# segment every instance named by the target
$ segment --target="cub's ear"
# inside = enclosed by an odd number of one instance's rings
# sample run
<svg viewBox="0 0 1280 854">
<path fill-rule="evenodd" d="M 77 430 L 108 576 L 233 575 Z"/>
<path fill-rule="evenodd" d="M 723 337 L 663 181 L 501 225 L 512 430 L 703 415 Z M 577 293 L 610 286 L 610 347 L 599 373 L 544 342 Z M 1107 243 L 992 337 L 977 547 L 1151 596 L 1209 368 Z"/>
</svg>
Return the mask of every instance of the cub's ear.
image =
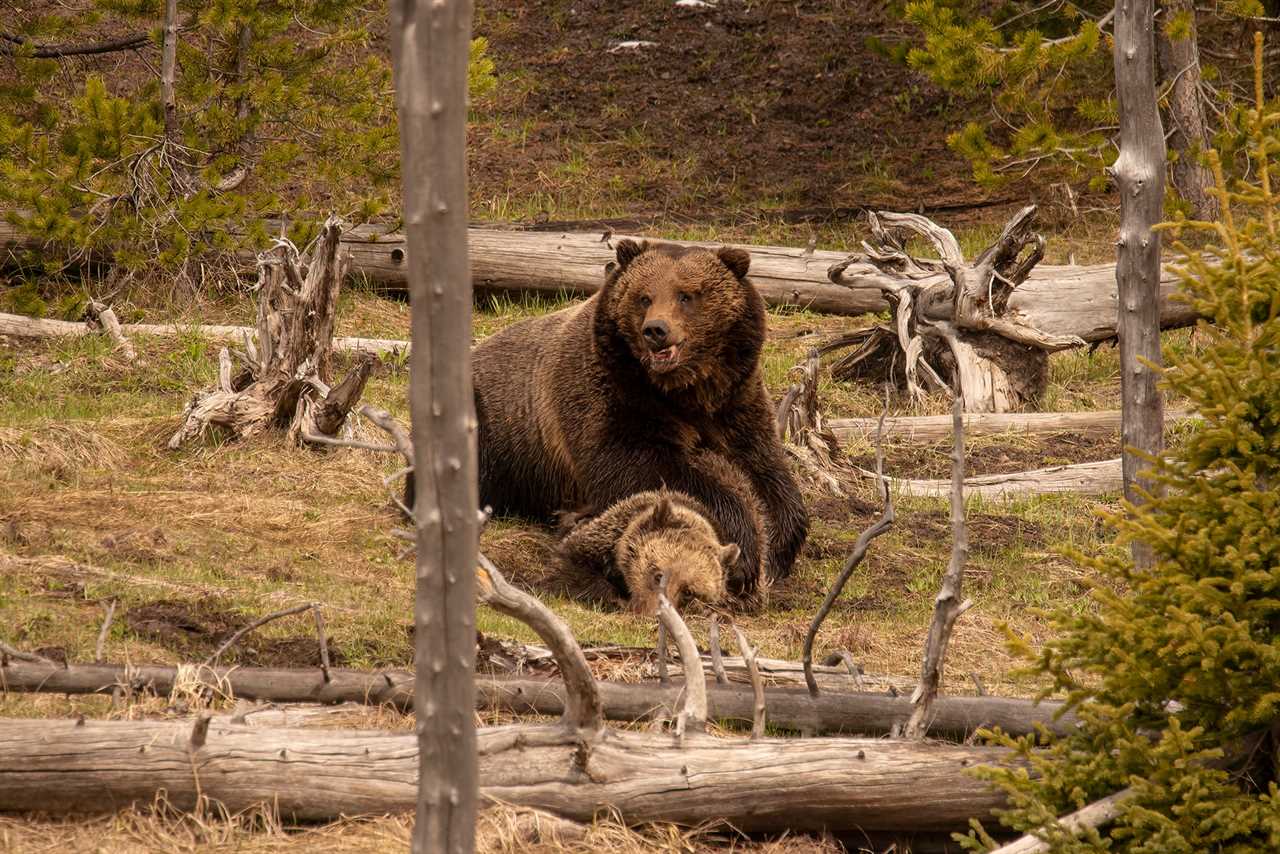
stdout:
<svg viewBox="0 0 1280 854">
<path fill-rule="evenodd" d="M 719 559 L 721 566 L 726 568 L 730 567 L 738 561 L 741 553 L 738 544 L 730 543 L 721 547 L 719 551 Z"/>
<path fill-rule="evenodd" d="M 624 270 L 633 260 L 649 248 L 647 240 L 639 243 L 629 239 L 623 239 L 618 241 L 616 248 L 616 262 L 618 271 Z"/>
<path fill-rule="evenodd" d="M 652 520 L 653 525 L 659 527 L 666 527 L 672 522 L 672 505 L 670 499 L 664 496 L 660 498 L 653 511 Z"/>
<path fill-rule="evenodd" d="M 718 258 L 737 278 L 742 279 L 747 276 L 750 264 L 750 254 L 746 250 L 728 247 L 722 247 L 715 252 Z"/>
</svg>

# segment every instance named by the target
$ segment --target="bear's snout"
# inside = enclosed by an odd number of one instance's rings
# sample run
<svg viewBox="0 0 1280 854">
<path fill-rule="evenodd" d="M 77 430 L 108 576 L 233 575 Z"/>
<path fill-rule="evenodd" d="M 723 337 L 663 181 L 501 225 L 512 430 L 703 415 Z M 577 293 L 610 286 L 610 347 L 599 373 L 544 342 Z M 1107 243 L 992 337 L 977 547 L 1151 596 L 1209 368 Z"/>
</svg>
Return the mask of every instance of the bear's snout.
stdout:
<svg viewBox="0 0 1280 854">
<path fill-rule="evenodd" d="M 654 350 L 664 349 L 667 345 L 670 332 L 670 326 L 667 321 L 660 319 L 652 319 L 645 322 L 642 328 L 642 334 L 649 347 Z"/>
</svg>

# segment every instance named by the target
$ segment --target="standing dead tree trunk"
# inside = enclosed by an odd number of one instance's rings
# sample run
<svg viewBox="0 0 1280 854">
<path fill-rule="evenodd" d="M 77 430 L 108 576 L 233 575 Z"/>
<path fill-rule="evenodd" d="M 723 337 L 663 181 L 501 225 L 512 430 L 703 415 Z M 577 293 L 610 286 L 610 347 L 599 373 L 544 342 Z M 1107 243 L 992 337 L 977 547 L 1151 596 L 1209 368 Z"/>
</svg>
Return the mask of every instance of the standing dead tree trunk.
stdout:
<svg viewBox="0 0 1280 854">
<path fill-rule="evenodd" d="M 839 344 L 858 348 L 832 365 L 833 377 L 850 378 L 871 375 L 877 382 L 894 371 L 895 359 L 903 363 L 902 379 L 913 398 L 920 399 L 929 391 L 958 386 L 968 412 L 1005 412 L 1038 398 L 1047 384 L 1047 353 L 1085 344 L 1079 336 L 1046 333 L 1009 313 L 1010 297 L 1044 255 L 1044 238 L 1030 231 L 1036 208 L 1028 205 L 1009 222 L 996 242 L 971 263 L 966 262 L 952 232 L 919 215 L 890 213 L 868 214 L 874 238 L 863 246 L 868 260 L 890 278 L 880 285 L 894 315 L 894 326 L 879 326 L 845 337 Z M 917 259 L 907 254 L 904 239 L 886 229 L 885 225 L 913 231 L 931 241 L 941 260 Z M 829 274 L 838 281 L 844 269 L 837 264 Z M 855 255 L 842 264 L 847 265 L 861 259 Z M 947 280 L 936 278 L 945 271 Z"/>
<path fill-rule="evenodd" d="M 469 854 L 474 848 L 479 783 L 474 708 L 476 566 L 479 534 L 477 442 L 470 353 L 472 292 L 468 245 L 468 204 L 466 166 L 467 87 L 472 7 L 470 0 L 393 0 L 390 26 L 401 140 L 404 211 L 412 333 L 410 400 L 415 492 L 412 513 L 416 530 L 415 681 L 419 780 L 413 850 L 419 854 Z"/>
<path fill-rule="evenodd" d="M 211 426 L 224 428 L 238 438 L 248 438 L 271 428 L 286 428 L 292 441 L 305 441 L 313 437 L 335 437 L 347 424 L 347 415 L 357 402 L 378 360 L 371 354 L 362 355 L 342 382 L 330 388 L 334 322 L 340 284 L 345 273 L 346 257 L 339 245 L 340 226 L 331 216 L 313 247 L 301 256 L 291 242 L 283 240 L 259 259 L 259 286 L 256 342 L 245 334 L 243 350 L 221 349 L 218 386 L 195 394 L 185 409 L 183 423 L 168 441 L 173 450 L 204 433 Z"/>
<path fill-rule="evenodd" d="M 1135 502 L 1140 501 L 1139 487 L 1154 488 L 1154 483 L 1137 479 L 1143 462 L 1139 454 L 1158 455 L 1163 447 L 1163 402 L 1155 381 L 1161 360 L 1159 307 L 1160 235 L 1152 228 L 1163 219 L 1165 143 L 1156 97 L 1154 45 L 1154 0 L 1116 0 L 1114 60 L 1121 130 L 1120 155 L 1111 170 L 1121 193 L 1121 226 L 1117 243 L 1118 329 L 1121 368 L 1123 470 L 1126 498 Z M 1134 544 L 1134 559 L 1144 561 L 1142 546 Z"/>
<path fill-rule="evenodd" d="M 161 68 L 161 89 L 164 119 L 165 138 L 167 142 L 177 142 L 178 131 L 176 97 L 176 52 L 178 35 L 177 0 L 166 0 Z"/>
<path fill-rule="evenodd" d="M 1220 209 L 1211 172 L 1198 158 L 1208 150 L 1210 143 L 1200 92 L 1202 82 L 1194 4 L 1189 0 L 1162 0 L 1164 13 L 1157 39 L 1157 48 L 1160 78 L 1167 91 L 1167 111 L 1173 126 L 1168 142 L 1177 155 L 1171 168 L 1172 182 L 1179 195 L 1191 206 L 1192 218 L 1204 221 L 1217 221 Z"/>
</svg>

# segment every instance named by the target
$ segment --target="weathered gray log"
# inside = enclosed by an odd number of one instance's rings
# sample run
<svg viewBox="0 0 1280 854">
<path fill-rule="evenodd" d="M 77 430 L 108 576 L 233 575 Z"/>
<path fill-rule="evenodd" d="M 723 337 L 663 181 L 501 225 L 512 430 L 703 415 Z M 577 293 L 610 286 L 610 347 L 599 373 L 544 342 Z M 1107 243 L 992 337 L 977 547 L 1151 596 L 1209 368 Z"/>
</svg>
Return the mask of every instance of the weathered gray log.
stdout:
<svg viewBox="0 0 1280 854">
<path fill-rule="evenodd" d="M 416 530 L 415 650 L 416 670 L 415 707 L 419 761 L 419 789 L 412 841 L 414 854 L 469 854 L 474 850 L 478 787 L 474 703 L 476 562 L 479 538 L 477 428 L 471 372 L 472 291 L 467 249 L 468 206 L 466 148 L 468 70 L 472 0 L 392 0 L 390 33 L 399 121 L 406 245 L 411 251 L 408 268 L 413 348 L 410 361 L 409 397 L 415 465 L 415 501 L 410 508 Z"/>
<path fill-rule="evenodd" d="M 100 330 L 86 323 L 34 318 L 0 312 L 0 336 L 32 338 L 80 337 L 99 334 Z M 215 342 L 242 346 L 246 336 L 254 335 L 255 329 L 249 326 L 157 324 L 121 324 L 120 328 L 125 335 L 168 337 L 196 334 Z M 332 341 L 332 349 L 342 351 L 364 351 L 377 354 L 404 352 L 410 351 L 410 342 L 406 340 L 361 338 L 357 337 L 334 337 Z"/>
<path fill-rule="evenodd" d="M 1009 753 L 997 748 L 840 738 L 748 741 L 687 734 L 682 748 L 668 735 L 609 732 L 585 741 L 558 727 L 513 727 L 482 730 L 477 736 L 481 798 L 546 810 L 572 820 L 591 821 L 602 811 L 613 810 L 627 823 L 666 821 L 689 825 L 723 820 L 744 831 L 962 830 L 971 818 L 987 819 L 1006 803 L 1003 795 L 968 772 L 974 765 L 1011 762 Z M 234 812 L 263 803 L 274 804 L 286 821 L 411 811 L 417 802 L 418 754 L 415 735 L 332 729 L 284 729 L 213 724 L 196 739 L 188 722 L 42 720 L 0 720 L 0 810 L 51 813 L 103 812 L 136 804 L 149 806 L 161 791 L 177 809 L 192 809 L 199 794 Z"/>
<path fill-rule="evenodd" d="M 473 285 L 477 290 L 528 291 L 556 294 L 589 295 L 602 286 L 604 265 L 615 258 L 611 241 L 602 241 L 600 233 L 545 233 L 472 226 L 467 234 Z M 865 260 L 845 266 L 837 284 L 828 279 L 828 269 L 845 261 L 848 253 L 761 245 L 740 245 L 752 254 L 751 279 L 769 305 L 805 307 L 817 311 L 846 315 L 876 313 L 887 309 L 880 287 L 892 279 Z M 1046 332 L 1097 341 L 1115 337 L 1118 307 L 1114 265 L 1038 265 L 1011 296 L 1008 316 Z M 382 226 L 357 226 L 344 233 L 343 244 L 350 256 L 352 273 L 394 290 L 405 287 L 407 255 L 403 236 Z M 1197 317 L 1187 304 L 1171 299 L 1178 289 L 1178 278 L 1168 269 L 1161 275 L 1161 324 L 1168 328 L 1192 324 Z M 0 219 L 0 248 L 41 250 L 40 242 L 21 237 L 13 226 Z M 268 223 L 268 233 L 275 233 L 275 223 Z M 671 241 L 685 245 L 720 245 Z M 939 271 L 936 281 L 945 281 L 947 276 Z"/>
<path fill-rule="evenodd" d="M 401 669 L 375 673 L 330 668 L 328 683 L 319 669 L 227 668 L 202 668 L 196 676 L 211 688 L 218 686 L 238 699 L 293 703 L 388 705 L 406 712 L 413 707 L 413 673 Z M 766 704 L 774 728 L 821 733 L 884 734 L 911 713 L 907 698 L 878 693 L 825 692 L 811 700 L 805 688 L 784 686 L 766 688 Z M 166 697 L 179 677 L 175 667 L 14 662 L 0 668 L 0 691 L 110 695 L 118 684 L 134 692 L 147 690 Z M 1012 734 L 1023 735 L 1042 725 L 1061 735 L 1076 727 L 1073 713 L 1059 716 L 1061 704 L 1008 698 L 952 696 L 938 699 L 929 732 L 939 737 L 964 738 L 980 727 L 998 727 Z M 522 714 L 564 715 L 566 691 L 561 681 L 529 678 L 479 677 L 476 684 L 476 708 L 494 708 Z M 596 681 L 604 718 L 621 721 L 674 717 L 682 685 L 632 684 Z M 707 684 L 709 719 L 746 724 L 752 723 L 754 698 L 751 688 L 738 684 Z"/>
<path fill-rule="evenodd" d="M 1126 788 L 1057 819 L 1054 827 L 1040 830 L 1040 835 L 1027 834 L 994 850 L 990 854 L 1048 854 L 1053 846 L 1040 836 L 1057 839 L 1078 837 L 1087 829 L 1093 829 L 1112 821 L 1118 816 L 1125 801 L 1133 797 L 1134 789 Z"/>
<path fill-rule="evenodd" d="M 1057 494 L 1093 495 L 1119 493 L 1122 488 L 1121 461 L 1116 459 L 1052 467 L 1013 473 L 976 476 L 965 480 L 964 485 L 967 496 L 977 495 L 990 499 L 1012 499 L 1028 495 Z M 951 489 L 950 480 L 934 479 L 924 480 L 902 479 L 890 479 L 890 487 L 900 494 L 921 497 L 946 497 Z M 860 473 L 867 477 L 875 477 L 874 473 L 859 468 Z"/>
<path fill-rule="evenodd" d="M 1120 152 L 1111 170 L 1121 197 L 1121 221 L 1117 247 L 1118 334 L 1120 354 L 1124 493 L 1131 502 L 1141 502 L 1140 490 L 1155 490 L 1155 481 L 1137 476 L 1149 466 L 1139 454 L 1158 458 L 1163 446 L 1163 397 L 1157 385 L 1161 353 L 1161 239 L 1154 227 L 1163 220 L 1166 141 L 1158 108 L 1155 74 L 1155 3 L 1151 0 L 1116 0 L 1113 56 L 1120 125 Z M 1150 559 L 1149 548 L 1135 540 L 1131 546 L 1135 560 L 1142 564 Z"/>
<path fill-rule="evenodd" d="M 968 413 L 963 417 L 966 436 L 986 436 L 1006 434 L 1036 434 L 1067 433 L 1097 436 L 1118 436 L 1121 428 L 1121 412 L 1117 410 L 1102 411 L 1023 413 Z M 885 438 L 915 442 L 934 442 L 949 438 L 952 433 L 952 419 L 950 415 L 934 416 L 911 416 L 886 418 L 884 424 Z M 874 441 L 879 418 L 847 418 L 828 420 L 827 426 L 839 440 L 861 439 L 869 442 Z M 1178 422 L 1196 416 L 1188 410 L 1170 410 L 1165 413 L 1165 429 Z"/>
</svg>

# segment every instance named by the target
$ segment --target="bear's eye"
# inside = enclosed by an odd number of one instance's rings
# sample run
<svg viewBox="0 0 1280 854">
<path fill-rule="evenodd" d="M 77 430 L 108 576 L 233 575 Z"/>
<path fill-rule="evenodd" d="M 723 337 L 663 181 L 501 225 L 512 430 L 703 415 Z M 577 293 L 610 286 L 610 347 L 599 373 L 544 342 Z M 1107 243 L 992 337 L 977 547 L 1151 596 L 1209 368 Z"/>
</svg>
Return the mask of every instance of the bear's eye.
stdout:
<svg viewBox="0 0 1280 854">
<path fill-rule="evenodd" d="M 693 301 L 693 295 L 689 293 L 681 293 L 679 296 L 679 302 L 682 304 L 687 304 Z"/>
<path fill-rule="evenodd" d="M 641 305 L 646 309 L 650 307 L 653 301 L 647 296 L 642 296 L 640 300 Z"/>
</svg>

